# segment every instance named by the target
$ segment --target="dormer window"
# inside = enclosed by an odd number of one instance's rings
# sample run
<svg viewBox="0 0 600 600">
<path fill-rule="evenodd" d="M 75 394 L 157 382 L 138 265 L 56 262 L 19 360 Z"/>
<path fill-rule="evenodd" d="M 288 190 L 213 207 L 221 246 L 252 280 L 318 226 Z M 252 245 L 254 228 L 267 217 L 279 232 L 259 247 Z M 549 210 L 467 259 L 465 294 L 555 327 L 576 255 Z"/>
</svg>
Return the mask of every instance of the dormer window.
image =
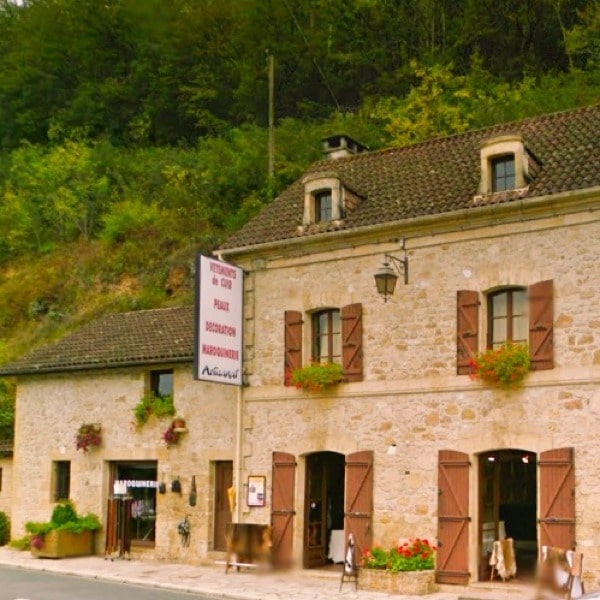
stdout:
<svg viewBox="0 0 600 600">
<path fill-rule="evenodd" d="M 330 190 L 328 190 L 315 194 L 315 222 L 326 222 L 332 220 L 332 195 Z"/>
<path fill-rule="evenodd" d="M 498 158 L 492 159 L 491 163 L 492 169 L 492 192 L 497 192 L 515 189 L 516 185 L 515 174 L 515 160 L 514 155 L 506 155 Z"/>
<path fill-rule="evenodd" d="M 337 175 L 326 172 L 308 175 L 304 180 L 304 202 L 303 225 L 308 225 L 318 223 L 325 223 L 340 219 L 344 217 L 344 189 Z"/>
<path fill-rule="evenodd" d="M 534 155 L 526 148 L 522 138 L 518 135 L 504 135 L 486 140 L 482 143 L 480 154 L 481 178 L 478 193 L 475 198 L 476 202 L 485 201 L 486 196 L 498 193 L 515 191 L 522 195 L 526 193 L 529 183 L 539 168 L 539 164 Z"/>
</svg>

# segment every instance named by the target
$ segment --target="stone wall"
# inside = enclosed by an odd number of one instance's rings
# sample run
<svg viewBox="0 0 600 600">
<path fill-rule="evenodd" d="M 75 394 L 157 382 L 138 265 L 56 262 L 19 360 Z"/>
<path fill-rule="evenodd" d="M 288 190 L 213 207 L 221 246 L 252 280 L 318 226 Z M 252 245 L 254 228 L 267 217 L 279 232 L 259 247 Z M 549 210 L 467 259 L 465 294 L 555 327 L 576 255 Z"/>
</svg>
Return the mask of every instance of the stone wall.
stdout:
<svg viewBox="0 0 600 600">
<path fill-rule="evenodd" d="M 0 493 L 0 511 L 5 512 L 10 518 L 12 507 L 12 457 L 0 457 L 1 482 Z"/>
<path fill-rule="evenodd" d="M 71 497 L 79 513 L 94 512 L 105 522 L 106 502 L 109 495 L 109 468 L 112 461 L 158 461 L 158 480 L 167 482 L 167 494 L 157 494 L 156 546 L 140 552 L 161 559 L 195 561 L 203 559 L 212 545 L 212 519 L 214 496 L 213 461 L 234 459 L 236 392 L 234 387 L 194 381 L 190 365 L 174 368 L 174 401 L 177 413 L 185 417 L 188 433 L 183 434 L 178 445 L 167 449 L 160 435 L 169 425 L 172 419 L 151 417 L 140 429 L 135 427 L 132 411 L 148 386 L 149 369 L 127 369 L 38 376 L 20 379 L 18 389 L 13 480 L 12 535 L 21 536 L 25 521 L 48 521 L 52 510 L 52 461 L 67 460 L 71 462 Z M 75 450 L 75 434 L 81 423 L 95 423 L 102 425 L 102 445 L 85 452 Z M 177 523 L 187 514 L 192 526 L 190 547 L 182 548 L 177 530 Z M 196 479 L 198 498 L 195 508 L 188 505 L 191 478 L 194 474 Z M 182 495 L 169 491 L 172 478 L 180 478 Z M 104 533 L 96 537 L 96 552 L 104 553 Z"/>
</svg>

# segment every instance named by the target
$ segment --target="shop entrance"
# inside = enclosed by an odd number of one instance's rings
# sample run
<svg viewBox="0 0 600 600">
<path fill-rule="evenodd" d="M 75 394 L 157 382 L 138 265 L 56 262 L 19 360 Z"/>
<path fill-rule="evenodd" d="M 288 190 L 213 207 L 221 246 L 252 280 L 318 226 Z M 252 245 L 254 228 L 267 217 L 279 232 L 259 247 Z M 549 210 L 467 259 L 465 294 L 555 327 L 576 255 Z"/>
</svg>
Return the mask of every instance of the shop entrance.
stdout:
<svg viewBox="0 0 600 600">
<path fill-rule="evenodd" d="M 305 568 L 312 568 L 322 566 L 332 562 L 343 562 L 344 518 L 344 498 L 345 458 L 343 454 L 331 452 L 319 452 L 306 457 L 305 509 L 304 544 L 303 562 Z"/>
<path fill-rule="evenodd" d="M 111 464 L 111 492 L 120 487 L 123 492 L 122 497 L 131 501 L 129 514 L 123 515 L 125 522 L 119 525 L 128 529 L 128 535 L 131 543 L 141 546 L 154 546 L 155 540 L 157 468 L 157 461 L 132 461 L 130 462 L 116 462 Z"/>
<path fill-rule="evenodd" d="M 479 580 L 489 580 L 491 575 L 489 561 L 493 548 L 494 541 L 512 537 L 514 548 L 518 581 L 528 580 L 534 577 L 537 553 L 537 467 L 536 454 L 525 450 L 515 449 L 505 449 L 482 453 L 479 457 Z"/>
</svg>

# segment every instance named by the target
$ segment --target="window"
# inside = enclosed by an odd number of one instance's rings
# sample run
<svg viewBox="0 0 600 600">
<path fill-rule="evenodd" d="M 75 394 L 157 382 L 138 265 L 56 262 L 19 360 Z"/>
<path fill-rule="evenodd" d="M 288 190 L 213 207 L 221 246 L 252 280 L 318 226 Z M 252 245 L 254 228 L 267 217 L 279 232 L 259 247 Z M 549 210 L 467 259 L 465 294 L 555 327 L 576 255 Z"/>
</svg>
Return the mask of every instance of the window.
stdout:
<svg viewBox="0 0 600 600">
<path fill-rule="evenodd" d="M 526 288 L 514 286 L 500 289 L 487 295 L 487 347 L 497 348 L 504 342 L 528 343 L 533 370 L 554 369 L 554 351 L 553 332 L 554 320 L 553 297 L 553 280 L 544 280 L 532 284 Z M 457 375 L 470 374 L 474 371 L 470 358 L 479 351 L 479 292 L 472 290 L 458 290 L 457 295 Z"/>
<path fill-rule="evenodd" d="M 339 310 L 334 309 L 317 312 L 312 317 L 312 360 L 320 362 L 340 362 L 341 356 L 341 340 L 340 317 Z"/>
<path fill-rule="evenodd" d="M 331 191 L 316 193 L 315 200 L 315 222 L 324 222 L 332 220 L 332 198 Z"/>
<path fill-rule="evenodd" d="M 345 305 L 339 309 L 323 309 L 310 313 L 309 327 L 304 328 L 304 313 L 294 310 L 285 311 L 284 320 L 284 385 L 290 385 L 290 375 L 295 369 L 300 368 L 309 360 L 323 362 L 336 362 L 342 365 L 345 380 L 349 382 L 363 381 L 362 307 L 360 303 Z M 303 353 L 303 349 L 310 343 L 310 355 Z"/>
<path fill-rule="evenodd" d="M 519 343 L 528 343 L 528 324 L 526 291 L 522 289 L 508 289 L 493 293 L 488 296 L 488 347 L 496 348 L 508 341 Z"/>
<path fill-rule="evenodd" d="M 515 163 L 514 154 L 492 159 L 492 191 L 497 192 L 515 189 Z"/>
<path fill-rule="evenodd" d="M 52 475 L 53 481 L 53 501 L 67 500 L 70 496 L 70 479 L 71 475 L 70 470 L 70 461 L 53 461 L 53 471 Z"/>
<path fill-rule="evenodd" d="M 163 371 L 155 371 L 151 372 L 151 391 L 157 396 L 173 396 L 173 370 L 165 370 Z"/>
</svg>

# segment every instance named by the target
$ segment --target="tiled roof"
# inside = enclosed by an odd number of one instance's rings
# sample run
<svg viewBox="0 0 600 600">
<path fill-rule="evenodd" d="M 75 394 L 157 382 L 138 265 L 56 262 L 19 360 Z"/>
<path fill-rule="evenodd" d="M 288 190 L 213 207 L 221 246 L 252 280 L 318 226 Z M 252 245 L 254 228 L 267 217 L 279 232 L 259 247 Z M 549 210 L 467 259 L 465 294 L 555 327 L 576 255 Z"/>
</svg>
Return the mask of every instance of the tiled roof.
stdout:
<svg viewBox="0 0 600 600">
<path fill-rule="evenodd" d="M 340 180 L 363 198 L 357 208 L 340 221 L 302 229 L 304 194 L 301 179 L 292 184 L 257 216 L 224 243 L 221 249 L 231 249 L 294 238 L 321 235 L 334 230 L 352 229 L 464 209 L 478 210 L 474 200 L 480 180 L 480 148 L 483 140 L 506 134 L 521 135 L 525 145 L 541 165 L 526 193 L 505 194 L 494 197 L 493 202 L 508 202 L 523 198 L 533 198 L 555 193 L 579 190 L 600 185 L 600 104 L 583 108 L 495 126 L 458 135 L 435 139 L 411 146 L 364 153 L 341 159 L 320 161 L 312 165 L 304 175 L 326 171 L 336 173 Z"/>
<path fill-rule="evenodd" d="M 108 315 L 84 326 L 54 343 L 39 348 L 7 365 L 0 367 L 0 375 L 11 375 L 119 367 L 136 365 L 191 362 L 193 358 L 194 338 L 193 306 L 139 311 Z"/>
</svg>

